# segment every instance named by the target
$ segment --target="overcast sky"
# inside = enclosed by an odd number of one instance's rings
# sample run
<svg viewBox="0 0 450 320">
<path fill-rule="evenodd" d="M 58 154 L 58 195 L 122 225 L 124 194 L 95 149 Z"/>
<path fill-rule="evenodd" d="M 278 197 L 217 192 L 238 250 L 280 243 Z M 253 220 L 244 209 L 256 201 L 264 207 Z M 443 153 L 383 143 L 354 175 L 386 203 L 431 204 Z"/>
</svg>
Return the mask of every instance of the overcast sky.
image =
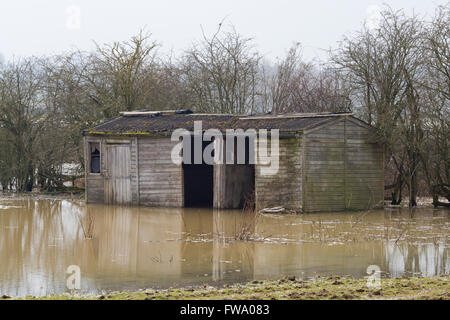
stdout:
<svg viewBox="0 0 450 320">
<path fill-rule="evenodd" d="M 375 25 L 377 12 L 385 2 L 395 9 L 403 8 L 409 13 L 414 12 L 425 15 L 432 15 L 437 4 L 447 4 L 449 0 L 394 0 L 390 1 L 364 0 L 314 0 L 304 1 L 274 0 L 270 1 L 260 0 L 161 0 L 157 1 L 117 0 L 2 0 L 0 7 L 0 54 L 8 60 L 12 57 L 58 53 L 75 48 L 89 50 L 93 48 L 93 40 L 102 43 L 128 39 L 144 27 L 163 45 L 162 52 L 180 52 L 201 36 L 201 25 L 208 35 L 215 31 L 220 21 L 226 17 L 226 24 L 233 24 L 241 35 L 254 38 L 258 49 L 269 60 L 284 56 L 287 49 L 295 42 L 300 42 L 304 49 L 304 58 L 325 57 L 323 50 L 335 46 L 343 35 L 361 28 L 363 22 L 368 16 Z"/>
</svg>

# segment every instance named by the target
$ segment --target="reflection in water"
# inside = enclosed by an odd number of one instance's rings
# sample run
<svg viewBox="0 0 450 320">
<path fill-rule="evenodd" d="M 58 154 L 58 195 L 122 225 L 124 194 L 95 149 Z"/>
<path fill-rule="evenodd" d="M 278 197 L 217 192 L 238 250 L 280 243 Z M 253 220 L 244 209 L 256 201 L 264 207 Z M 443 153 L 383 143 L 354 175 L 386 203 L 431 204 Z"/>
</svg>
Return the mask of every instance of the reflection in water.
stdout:
<svg viewBox="0 0 450 320">
<path fill-rule="evenodd" d="M 144 208 L 92 205 L 62 200 L 28 200 L 0 200 L 0 293 L 15 295 L 41 295 L 66 292 L 66 268 L 71 265 L 80 265 L 82 291 L 97 293 L 103 290 L 136 290 L 140 288 L 195 285 L 202 283 L 216 284 L 295 275 L 299 277 L 309 277 L 319 274 L 348 274 L 358 277 L 366 276 L 366 268 L 371 264 L 379 265 L 386 275 L 396 277 L 411 273 L 430 276 L 450 272 L 448 253 L 450 222 L 448 211 L 427 209 L 413 210 L 380 210 L 367 213 L 340 213 L 297 215 L 267 215 L 260 218 L 255 228 L 256 241 L 234 241 L 246 217 L 239 211 L 203 209 Z M 82 221 L 92 220 L 92 239 L 86 239 Z"/>
</svg>

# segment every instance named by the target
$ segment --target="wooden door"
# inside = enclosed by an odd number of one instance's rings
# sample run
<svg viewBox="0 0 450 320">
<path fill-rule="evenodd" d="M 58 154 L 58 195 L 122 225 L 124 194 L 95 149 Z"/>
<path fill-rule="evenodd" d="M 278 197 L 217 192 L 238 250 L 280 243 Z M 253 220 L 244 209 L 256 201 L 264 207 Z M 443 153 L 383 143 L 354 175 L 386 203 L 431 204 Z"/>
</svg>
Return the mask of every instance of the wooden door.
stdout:
<svg viewBox="0 0 450 320">
<path fill-rule="evenodd" d="M 127 144 L 106 144 L 106 167 L 107 169 L 105 173 L 105 203 L 110 204 L 131 204 L 132 199 L 131 192 L 131 182 L 130 167 L 131 163 L 130 148 L 130 144 L 126 143 Z"/>
</svg>

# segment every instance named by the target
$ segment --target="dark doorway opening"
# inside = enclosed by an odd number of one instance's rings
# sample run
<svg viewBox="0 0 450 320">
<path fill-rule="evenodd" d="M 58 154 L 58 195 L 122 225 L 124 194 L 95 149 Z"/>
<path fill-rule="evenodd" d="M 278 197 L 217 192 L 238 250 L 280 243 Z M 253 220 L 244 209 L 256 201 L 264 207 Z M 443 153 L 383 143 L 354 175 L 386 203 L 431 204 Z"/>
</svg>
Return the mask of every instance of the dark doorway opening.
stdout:
<svg viewBox="0 0 450 320">
<path fill-rule="evenodd" d="M 250 137 L 245 137 L 244 144 L 245 150 L 238 146 L 238 142 L 236 138 L 232 138 L 234 141 L 233 146 L 234 150 L 233 154 L 234 164 L 227 164 L 225 167 L 225 184 L 225 193 L 222 201 L 224 208 L 235 209 L 241 209 L 252 210 L 255 205 L 255 169 L 254 152 L 249 152 L 252 147 L 254 151 L 254 144 L 250 144 Z M 225 151 L 230 155 L 230 149 Z M 244 152 L 242 155 L 238 156 L 238 154 Z"/>
<path fill-rule="evenodd" d="M 209 164 L 205 163 L 203 157 L 201 164 L 194 164 L 194 140 L 192 135 L 191 138 L 191 159 L 190 164 L 183 162 L 182 166 L 184 179 L 184 207 L 213 207 L 213 192 L 214 184 L 213 182 L 214 166 Z M 202 141 L 202 154 L 207 145 L 214 142 L 208 141 Z"/>
</svg>

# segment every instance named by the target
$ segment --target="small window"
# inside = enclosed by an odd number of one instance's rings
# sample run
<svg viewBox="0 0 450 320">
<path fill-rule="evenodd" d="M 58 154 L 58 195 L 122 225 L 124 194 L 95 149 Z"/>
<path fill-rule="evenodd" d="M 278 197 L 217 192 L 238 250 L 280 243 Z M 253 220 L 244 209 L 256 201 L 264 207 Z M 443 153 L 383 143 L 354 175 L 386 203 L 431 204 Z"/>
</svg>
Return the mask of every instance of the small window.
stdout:
<svg viewBox="0 0 450 320">
<path fill-rule="evenodd" d="M 100 144 L 98 143 L 91 142 L 89 143 L 90 149 L 90 173 L 100 173 Z"/>
</svg>

